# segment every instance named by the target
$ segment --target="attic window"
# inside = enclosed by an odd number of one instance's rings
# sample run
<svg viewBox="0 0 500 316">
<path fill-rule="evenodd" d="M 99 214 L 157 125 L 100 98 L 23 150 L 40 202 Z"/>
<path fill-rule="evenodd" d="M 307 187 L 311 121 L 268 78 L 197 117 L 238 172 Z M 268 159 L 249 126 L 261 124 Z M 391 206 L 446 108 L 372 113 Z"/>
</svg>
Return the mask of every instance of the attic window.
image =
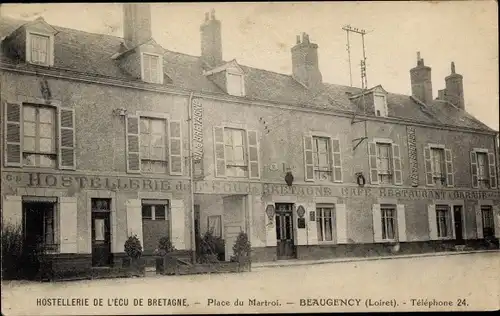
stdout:
<svg viewBox="0 0 500 316">
<path fill-rule="evenodd" d="M 386 98 L 385 95 L 374 94 L 374 104 L 375 112 L 376 116 L 385 117 L 388 115 Z"/>
<path fill-rule="evenodd" d="M 142 76 L 142 80 L 146 82 L 157 84 L 163 84 L 163 64 L 162 59 L 160 55 L 146 53 L 142 53 L 142 60 L 141 64 Z"/>
<path fill-rule="evenodd" d="M 243 96 L 245 95 L 244 86 L 244 82 L 243 75 L 230 72 L 226 72 L 226 77 L 227 93 L 234 96 Z"/>
<path fill-rule="evenodd" d="M 28 54 L 27 59 L 30 63 L 35 64 L 47 66 L 52 66 L 51 57 L 53 49 L 51 46 L 52 45 L 51 36 L 47 35 L 40 34 L 28 32 L 28 38 L 27 42 L 29 46 L 27 48 L 27 52 Z"/>
</svg>

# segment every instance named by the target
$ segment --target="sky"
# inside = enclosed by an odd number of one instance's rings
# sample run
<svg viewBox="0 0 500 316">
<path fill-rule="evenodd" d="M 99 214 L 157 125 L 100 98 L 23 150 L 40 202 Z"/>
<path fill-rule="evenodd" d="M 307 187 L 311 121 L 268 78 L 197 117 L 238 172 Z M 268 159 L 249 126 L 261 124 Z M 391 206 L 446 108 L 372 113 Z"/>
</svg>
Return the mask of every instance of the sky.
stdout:
<svg viewBox="0 0 500 316">
<path fill-rule="evenodd" d="M 450 64 L 454 60 L 457 72 L 463 75 L 466 110 L 491 128 L 499 131 L 498 8 L 496 1 L 424 1 L 356 2 L 341 2 L 195 3 L 152 3 L 152 30 L 154 39 L 165 49 L 200 56 L 200 38 L 199 27 L 203 21 L 205 13 L 214 9 L 216 18 L 222 21 L 223 58 L 227 60 L 236 59 L 240 64 L 287 74 L 291 73 L 291 48 L 295 43 L 296 35 L 306 32 L 314 43 L 318 44 L 319 66 L 325 82 L 344 85 L 350 84 L 346 34 L 342 27 L 346 25 L 366 30 L 365 45 L 367 60 L 367 80 L 369 88 L 381 84 L 385 90 L 395 93 L 411 94 L 409 70 L 416 65 L 417 51 L 432 70 L 433 97 L 437 97 L 438 90 L 444 88 L 444 78 L 450 74 Z M 119 36 L 123 36 L 122 5 L 118 3 L 72 4 L 2 4 L 2 15 L 29 20 L 41 16 L 50 24 L 91 32 Z M 352 80 L 354 86 L 361 86 L 360 61 L 362 57 L 361 36 L 350 35 Z"/>
</svg>

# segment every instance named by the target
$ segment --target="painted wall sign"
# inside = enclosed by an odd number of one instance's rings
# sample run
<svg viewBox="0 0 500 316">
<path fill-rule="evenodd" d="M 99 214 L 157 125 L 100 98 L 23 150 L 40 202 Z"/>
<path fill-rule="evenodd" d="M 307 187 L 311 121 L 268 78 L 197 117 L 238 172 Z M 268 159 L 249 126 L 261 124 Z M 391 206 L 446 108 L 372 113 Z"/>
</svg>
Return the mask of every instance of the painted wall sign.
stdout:
<svg viewBox="0 0 500 316">
<path fill-rule="evenodd" d="M 203 109 L 202 104 L 200 99 L 192 99 L 192 112 L 193 126 L 192 124 L 193 132 L 193 160 L 198 161 L 202 160 L 203 152 Z"/>
<path fill-rule="evenodd" d="M 290 187 L 285 184 L 273 184 L 265 183 L 225 181 L 217 180 L 213 181 L 195 181 L 194 192 L 210 194 L 241 194 L 291 196 L 304 197 L 332 197 L 355 198 L 387 198 L 419 200 L 425 199 L 440 200 L 500 200 L 500 191 L 493 191 L 467 190 L 400 188 L 377 188 L 359 187 L 354 184 L 350 186 L 294 185 Z M 2 188 L 5 183 L 9 187 L 25 187 L 56 188 L 72 190 L 90 189 L 94 190 L 131 191 L 176 192 L 190 193 L 189 180 L 178 180 L 155 178 L 120 176 L 107 176 L 49 173 L 8 172 L 2 173 Z"/>
</svg>

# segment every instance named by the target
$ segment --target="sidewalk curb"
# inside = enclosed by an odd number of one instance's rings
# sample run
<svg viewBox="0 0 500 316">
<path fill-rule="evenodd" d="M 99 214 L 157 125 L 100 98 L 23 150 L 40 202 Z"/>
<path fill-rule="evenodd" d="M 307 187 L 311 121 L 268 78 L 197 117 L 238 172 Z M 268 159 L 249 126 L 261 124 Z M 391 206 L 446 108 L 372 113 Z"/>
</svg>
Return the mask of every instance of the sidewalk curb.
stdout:
<svg viewBox="0 0 500 316">
<path fill-rule="evenodd" d="M 348 258 L 340 259 L 306 260 L 302 260 L 284 263 L 280 264 L 275 261 L 271 262 L 256 263 L 252 264 L 252 270 L 264 269 L 282 267 L 300 266 L 307 265 L 313 265 L 333 263 L 340 263 L 353 262 L 366 261 L 387 260 L 396 259 L 413 258 L 432 257 L 452 255 L 470 254 L 477 253 L 493 253 L 495 252 L 500 253 L 500 249 L 495 249 L 493 250 L 478 250 L 464 251 L 442 252 L 419 254 L 402 255 L 392 256 L 370 257 Z"/>
</svg>

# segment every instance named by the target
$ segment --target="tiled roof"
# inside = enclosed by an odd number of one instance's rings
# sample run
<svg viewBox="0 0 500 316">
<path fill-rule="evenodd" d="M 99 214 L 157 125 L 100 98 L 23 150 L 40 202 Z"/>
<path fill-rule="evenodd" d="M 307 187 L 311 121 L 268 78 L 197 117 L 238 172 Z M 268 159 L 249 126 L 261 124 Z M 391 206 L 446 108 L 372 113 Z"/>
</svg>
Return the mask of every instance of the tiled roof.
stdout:
<svg viewBox="0 0 500 316">
<path fill-rule="evenodd" d="M 359 110 L 358 105 L 349 99 L 350 95 L 361 93 L 362 89 L 346 86 L 324 83 L 322 88 L 314 93 L 301 85 L 289 75 L 282 74 L 240 65 L 245 74 L 245 82 L 246 98 L 326 108 L 333 108 L 338 110 L 353 111 Z M 61 27 L 53 26 L 58 32 L 55 37 L 55 67 L 72 70 L 93 75 L 128 80 L 134 80 L 119 67 L 119 62 L 110 58 L 118 52 L 123 42 L 122 38 L 107 35 L 90 33 Z M 461 127 L 466 127 L 492 131 L 488 127 L 464 111 L 456 108 L 450 104 L 442 101 L 436 101 L 427 106 L 413 100 L 410 96 L 392 93 L 388 93 L 387 98 L 389 116 L 431 124 L 439 123 Z M 205 67 L 200 57 L 164 50 L 164 70 L 166 74 L 172 81 L 173 86 L 201 92 L 214 93 L 226 93 L 202 73 Z M 19 20 L 5 17 L 0 18 L 0 38 L 6 37 L 28 21 Z M 10 58 L 8 62 L 16 62 Z"/>
</svg>

